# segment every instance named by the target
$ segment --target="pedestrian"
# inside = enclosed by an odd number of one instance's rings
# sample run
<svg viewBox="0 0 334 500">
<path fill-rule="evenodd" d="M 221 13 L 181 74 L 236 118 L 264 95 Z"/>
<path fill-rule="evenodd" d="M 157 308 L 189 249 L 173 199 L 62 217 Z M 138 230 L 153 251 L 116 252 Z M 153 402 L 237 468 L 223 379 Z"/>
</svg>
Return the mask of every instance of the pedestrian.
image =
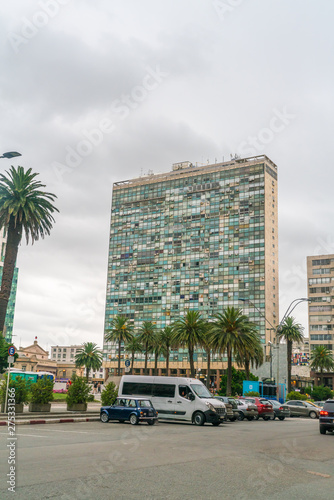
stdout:
<svg viewBox="0 0 334 500">
<path fill-rule="evenodd" d="M 93 394 L 96 394 L 97 390 L 97 382 L 95 382 L 93 386 Z"/>
<path fill-rule="evenodd" d="M 99 382 L 97 386 L 98 393 L 101 393 L 101 385 Z"/>
</svg>

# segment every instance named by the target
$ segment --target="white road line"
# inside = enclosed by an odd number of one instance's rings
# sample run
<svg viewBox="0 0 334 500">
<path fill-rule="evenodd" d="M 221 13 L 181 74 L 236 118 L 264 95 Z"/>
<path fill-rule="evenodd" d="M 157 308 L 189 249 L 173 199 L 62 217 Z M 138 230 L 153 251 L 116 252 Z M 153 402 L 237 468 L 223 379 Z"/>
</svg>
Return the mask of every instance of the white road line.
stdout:
<svg viewBox="0 0 334 500">
<path fill-rule="evenodd" d="M 47 437 L 49 438 L 50 436 L 41 435 L 27 434 L 23 434 L 15 433 L 15 435 L 11 437 L 16 438 L 14 437 L 19 436 L 37 437 Z M 7 435 L 8 437 L 8 433 L 0 433 L 0 434 Z M 10 439 L 11 436 L 9 436 Z"/>
</svg>

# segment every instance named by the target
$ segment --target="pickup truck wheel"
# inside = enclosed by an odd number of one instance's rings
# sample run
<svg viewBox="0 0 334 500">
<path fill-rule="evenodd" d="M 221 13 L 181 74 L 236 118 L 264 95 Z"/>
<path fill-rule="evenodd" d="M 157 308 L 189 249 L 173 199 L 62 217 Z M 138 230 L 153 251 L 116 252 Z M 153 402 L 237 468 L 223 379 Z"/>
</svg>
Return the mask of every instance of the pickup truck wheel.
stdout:
<svg viewBox="0 0 334 500">
<path fill-rule="evenodd" d="M 239 414 L 238 420 L 240 421 L 244 420 L 245 417 L 244 416 L 243 412 L 240 411 Z"/>
<path fill-rule="evenodd" d="M 138 418 L 135 414 L 131 414 L 130 416 L 130 420 L 129 418 L 131 424 L 133 425 L 137 425 L 138 423 Z"/>
<path fill-rule="evenodd" d="M 204 417 L 203 413 L 199 412 L 196 412 L 193 417 L 193 421 L 195 425 L 201 426 L 204 425 L 205 421 L 205 417 Z"/>
<path fill-rule="evenodd" d="M 109 420 L 108 414 L 105 412 L 104 412 L 100 415 L 100 419 L 103 423 L 107 423 Z"/>
</svg>

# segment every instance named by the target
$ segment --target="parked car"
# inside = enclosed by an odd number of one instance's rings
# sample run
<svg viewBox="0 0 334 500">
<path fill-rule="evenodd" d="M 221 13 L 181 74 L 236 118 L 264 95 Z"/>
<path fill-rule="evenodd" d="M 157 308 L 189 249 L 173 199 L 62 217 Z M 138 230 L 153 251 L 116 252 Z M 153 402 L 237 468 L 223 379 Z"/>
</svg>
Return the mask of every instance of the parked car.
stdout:
<svg viewBox="0 0 334 500">
<path fill-rule="evenodd" d="M 321 408 L 322 408 L 325 402 L 326 401 L 315 401 L 314 404 L 315 405 Z"/>
<path fill-rule="evenodd" d="M 290 400 L 292 401 L 288 401 L 285 403 L 290 409 L 291 417 L 294 416 L 302 416 L 309 417 L 314 419 L 319 418 L 320 408 L 310 403 L 305 401 L 295 400 Z"/>
<path fill-rule="evenodd" d="M 320 410 L 319 421 L 319 425 L 320 433 L 322 434 L 326 434 L 326 431 L 334 431 L 334 399 L 330 399 L 332 400 L 327 400 L 324 404 L 323 408 Z"/>
<path fill-rule="evenodd" d="M 239 420 L 243 420 L 245 418 L 250 421 L 258 418 L 258 411 L 257 406 L 249 401 L 248 401 L 241 399 L 236 399 L 239 415 Z"/>
<path fill-rule="evenodd" d="M 158 419 L 158 414 L 149 399 L 141 398 L 118 398 L 113 406 L 102 406 L 100 410 L 100 419 L 103 423 L 107 423 L 110 420 L 117 420 L 120 422 L 130 421 L 133 426 L 141 422 L 146 422 L 150 425 L 154 425 Z"/>
<path fill-rule="evenodd" d="M 232 404 L 232 403 L 228 397 L 222 396 L 216 396 L 213 398 L 217 399 L 225 404 L 226 412 L 226 420 L 235 421 L 239 416 L 239 414 L 236 403 Z M 235 407 L 233 411 L 233 406 Z"/>
<path fill-rule="evenodd" d="M 274 413 L 273 406 L 266 399 L 257 397 L 253 397 L 255 398 L 244 398 L 247 400 L 251 402 L 257 406 L 258 414 L 258 416 L 256 417 L 257 421 L 260 417 L 264 420 L 274 419 Z"/>
<path fill-rule="evenodd" d="M 286 417 L 290 417 L 290 409 L 288 405 L 284 404 L 282 404 L 276 400 L 269 400 L 273 407 L 274 413 L 274 420 L 276 417 L 280 420 L 283 421 Z"/>
</svg>

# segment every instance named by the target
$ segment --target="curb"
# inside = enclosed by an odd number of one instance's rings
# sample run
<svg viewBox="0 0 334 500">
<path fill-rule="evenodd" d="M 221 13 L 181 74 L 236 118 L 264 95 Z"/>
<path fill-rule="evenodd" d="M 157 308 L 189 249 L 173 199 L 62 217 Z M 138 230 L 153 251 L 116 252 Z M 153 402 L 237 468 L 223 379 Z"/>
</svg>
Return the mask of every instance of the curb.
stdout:
<svg viewBox="0 0 334 500">
<path fill-rule="evenodd" d="M 15 421 L 15 425 L 27 425 L 46 424 L 69 423 L 82 422 L 95 421 L 99 421 L 101 417 L 81 417 L 77 418 L 58 418 L 54 419 L 50 418 L 51 419 L 29 420 L 17 420 Z M 7 426 L 9 422 L 5 421 L 0 421 L 0 426 Z"/>
</svg>

